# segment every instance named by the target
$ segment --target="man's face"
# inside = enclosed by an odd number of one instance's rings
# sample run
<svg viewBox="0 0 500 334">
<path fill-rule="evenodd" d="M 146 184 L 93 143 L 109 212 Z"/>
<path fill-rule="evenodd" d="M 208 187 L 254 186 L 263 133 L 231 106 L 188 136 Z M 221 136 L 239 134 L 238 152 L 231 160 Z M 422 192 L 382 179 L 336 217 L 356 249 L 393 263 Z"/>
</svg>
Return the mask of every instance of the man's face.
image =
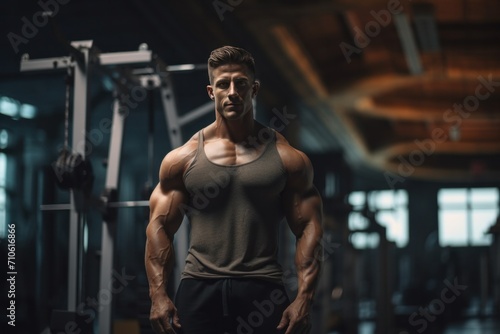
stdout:
<svg viewBox="0 0 500 334">
<path fill-rule="evenodd" d="M 207 91 L 210 97 L 215 100 L 215 106 L 217 113 L 226 119 L 231 120 L 239 119 L 248 113 L 252 113 L 253 108 L 252 103 L 252 98 L 256 96 L 259 87 L 258 82 L 255 82 L 253 77 L 246 65 L 240 64 L 227 64 L 215 68 L 212 72 L 213 83 L 207 86 Z"/>
</svg>

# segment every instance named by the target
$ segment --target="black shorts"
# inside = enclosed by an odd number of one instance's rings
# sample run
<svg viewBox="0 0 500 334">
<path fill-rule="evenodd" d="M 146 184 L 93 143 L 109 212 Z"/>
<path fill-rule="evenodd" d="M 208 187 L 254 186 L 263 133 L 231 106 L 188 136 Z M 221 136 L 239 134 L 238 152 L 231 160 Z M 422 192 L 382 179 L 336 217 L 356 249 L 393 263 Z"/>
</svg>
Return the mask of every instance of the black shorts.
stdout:
<svg viewBox="0 0 500 334">
<path fill-rule="evenodd" d="M 182 328 L 176 332 L 182 334 L 267 334 L 285 333 L 276 329 L 281 319 L 283 312 L 290 303 L 284 285 L 257 279 L 238 279 L 231 278 L 217 279 L 193 279 L 189 278 L 181 280 L 175 299 L 175 304 L 177 308 Z"/>
</svg>

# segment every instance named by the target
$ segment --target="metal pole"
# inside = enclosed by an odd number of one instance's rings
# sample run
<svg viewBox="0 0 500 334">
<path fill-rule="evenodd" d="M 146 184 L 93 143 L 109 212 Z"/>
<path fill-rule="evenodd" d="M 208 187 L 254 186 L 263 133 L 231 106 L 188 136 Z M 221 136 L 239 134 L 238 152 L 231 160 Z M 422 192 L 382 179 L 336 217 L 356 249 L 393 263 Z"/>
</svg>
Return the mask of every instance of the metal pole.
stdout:
<svg viewBox="0 0 500 334">
<path fill-rule="evenodd" d="M 112 288 L 111 284 L 113 265 L 113 259 L 114 241 L 116 229 L 116 222 L 113 218 L 107 220 L 103 220 L 102 228 L 101 251 L 100 284 L 100 293 L 99 298 L 101 309 L 98 322 L 99 334 L 107 334 L 111 332 L 112 309 Z M 105 189 L 108 191 L 117 190 L 118 185 L 123 133 L 123 129 L 126 115 L 120 113 L 120 102 L 118 97 L 115 98 L 113 109 L 113 117 L 110 144 L 110 149 L 108 155 L 108 163 L 105 184 Z M 100 300 L 106 293 L 106 302 Z"/>
<path fill-rule="evenodd" d="M 92 41 L 81 41 L 70 43 L 83 54 L 84 63 L 74 65 L 74 85 L 73 108 L 73 121 L 72 146 L 73 153 L 80 153 L 85 159 L 85 145 L 86 123 L 88 96 L 88 82 L 87 78 L 89 67 L 89 51 L 92 46 Z M 79 267 L 81 239 L 80 231 L 82 203 L 79 203 L 81 194 L 72 189 L 70 201 L 71 206 L 69 214 L 70 215 L 69 238 L 68 273 L 68 311 L 75 311 L 79 301 L 79 297 L 81 293 L 80 289 L 82 277 L 81 272 L 83 268 Z"/>
<path fill-rule="evenodd" d="M 394 15 L 394 22 L 405 56 L 408 67 L 410 74 L 414 75 L 418 75 L 422 74 L 423 70 L 417 45 L 413 35 L 412 29 L 408 19 L 405 14 Z"/>
</svg>

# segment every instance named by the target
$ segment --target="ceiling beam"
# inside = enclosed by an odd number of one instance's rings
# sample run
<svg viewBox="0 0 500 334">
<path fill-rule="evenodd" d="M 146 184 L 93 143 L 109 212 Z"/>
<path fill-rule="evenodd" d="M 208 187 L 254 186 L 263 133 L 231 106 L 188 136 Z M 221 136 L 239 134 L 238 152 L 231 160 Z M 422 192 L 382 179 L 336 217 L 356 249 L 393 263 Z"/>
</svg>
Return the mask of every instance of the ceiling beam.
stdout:
<svg viewBox="0 0 500 334">
<path fill-rule="evenodd" d="M 285 53 L 297 67 L 302 76 L 307 82 L 314 92 L 316 96 L 325 98 L 328 94 L 327 91 L 320 78 L 317 70 L 297 38 L 283 25 L 276 25 L 270 30 Z"/>
<path fill-rule="evenodd" d="M 500 172 L 492 170 L 475 171 L 471 168 L 466 170 L 462 169 L 443 169 L 421 166 L 417 168 L 411 169 L 407 172 L 401 173 L 401 164 L 397 163 L 386 163 L 381 169 L 383 170 L 388 186 L 394 189 L 394 186 L 403 184 L 408 179 L 420 179 L 428 181 L 445 182 L 458 182 L 462 183 L 467 182 L 476 182 L 481 180 L 485 180 L 489 182 L 496 182 L 500 181 Z"/>
<path fill-rule="evenodd" d="M 404 14 L 400 14 L 394 15 L 394 24 L 400 40 L 401 45 L 405 55 L 408 68 L 410 74 L 414 75 L 418 75 L 422 74 L 423 70 L 419 52 L 413 34 L 412 28 L 409 21 L 408 17 Z"/>
<path fill-rule="evenodd" d="M 450 103 L 449 109 L 437 108 L 425 108 L 425 109 L 408 105 L 403 105 L 395 107 L 381 107 L 376 105 L 371 97 L 365 97 L 363 98 L 359 98 L 350 111 L 369 116 L 383 118 L 396 121 L 396 120 L 400 120 L 420 122 L 429 122 L 433 123 L 446 121 L 447 110 L 451 110 L 452 106 Z M 493 121 L 500 120 L 500 114 L 499 110 L 479 110 L 468 113 L 467 119 L 463 117 L 463 120 L 486 120 Z"/>
<path fill-rule="evenodd" d="M 436 154 L 441 154 L 468 155 L 475 154 L 496 155 L 500 154 L 500 143 L 496 142 L 486 143 L 477 143 L 457 142 L 447 141 L 443 142 L 430 139 L 426 139 L 424 140 L 395 144 L 376 151 L 371 154 L 371 158 L 378 166 L 390 160 L 399 156 L 408 156 L 415 152 L 420 152 L 428 156 Z"/>
</svg>

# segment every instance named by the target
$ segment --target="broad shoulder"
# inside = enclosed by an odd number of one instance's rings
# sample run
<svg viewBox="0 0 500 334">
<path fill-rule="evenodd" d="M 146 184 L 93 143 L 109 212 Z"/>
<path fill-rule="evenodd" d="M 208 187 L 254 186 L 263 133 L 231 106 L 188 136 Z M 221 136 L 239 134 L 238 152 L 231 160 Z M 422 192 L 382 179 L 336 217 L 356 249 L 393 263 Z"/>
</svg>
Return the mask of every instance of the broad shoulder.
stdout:
<svg viewBox="0 0 500 334">
<path fill-rule="evenodd" d="M 190 138 L 186 143 L 179 147 L 174 149 L 167 154 L 163 159 L 161 163 L 159 176 L 162 183 L 166 181 L 177 180 L 181 181 L 184 173 L 195 157 L 198 145 L 198 132 Z"/>
<path fill-rule="evenodd" d="M 313 169 L 310 160 L 306 154 L 290 145 L 288 141 L 280 133 L 276 132 L 276 146 L 284 167 L 291 179 L 298 177 L 309 183 L 312 182 L 313 174 Z"/>
</svg>

